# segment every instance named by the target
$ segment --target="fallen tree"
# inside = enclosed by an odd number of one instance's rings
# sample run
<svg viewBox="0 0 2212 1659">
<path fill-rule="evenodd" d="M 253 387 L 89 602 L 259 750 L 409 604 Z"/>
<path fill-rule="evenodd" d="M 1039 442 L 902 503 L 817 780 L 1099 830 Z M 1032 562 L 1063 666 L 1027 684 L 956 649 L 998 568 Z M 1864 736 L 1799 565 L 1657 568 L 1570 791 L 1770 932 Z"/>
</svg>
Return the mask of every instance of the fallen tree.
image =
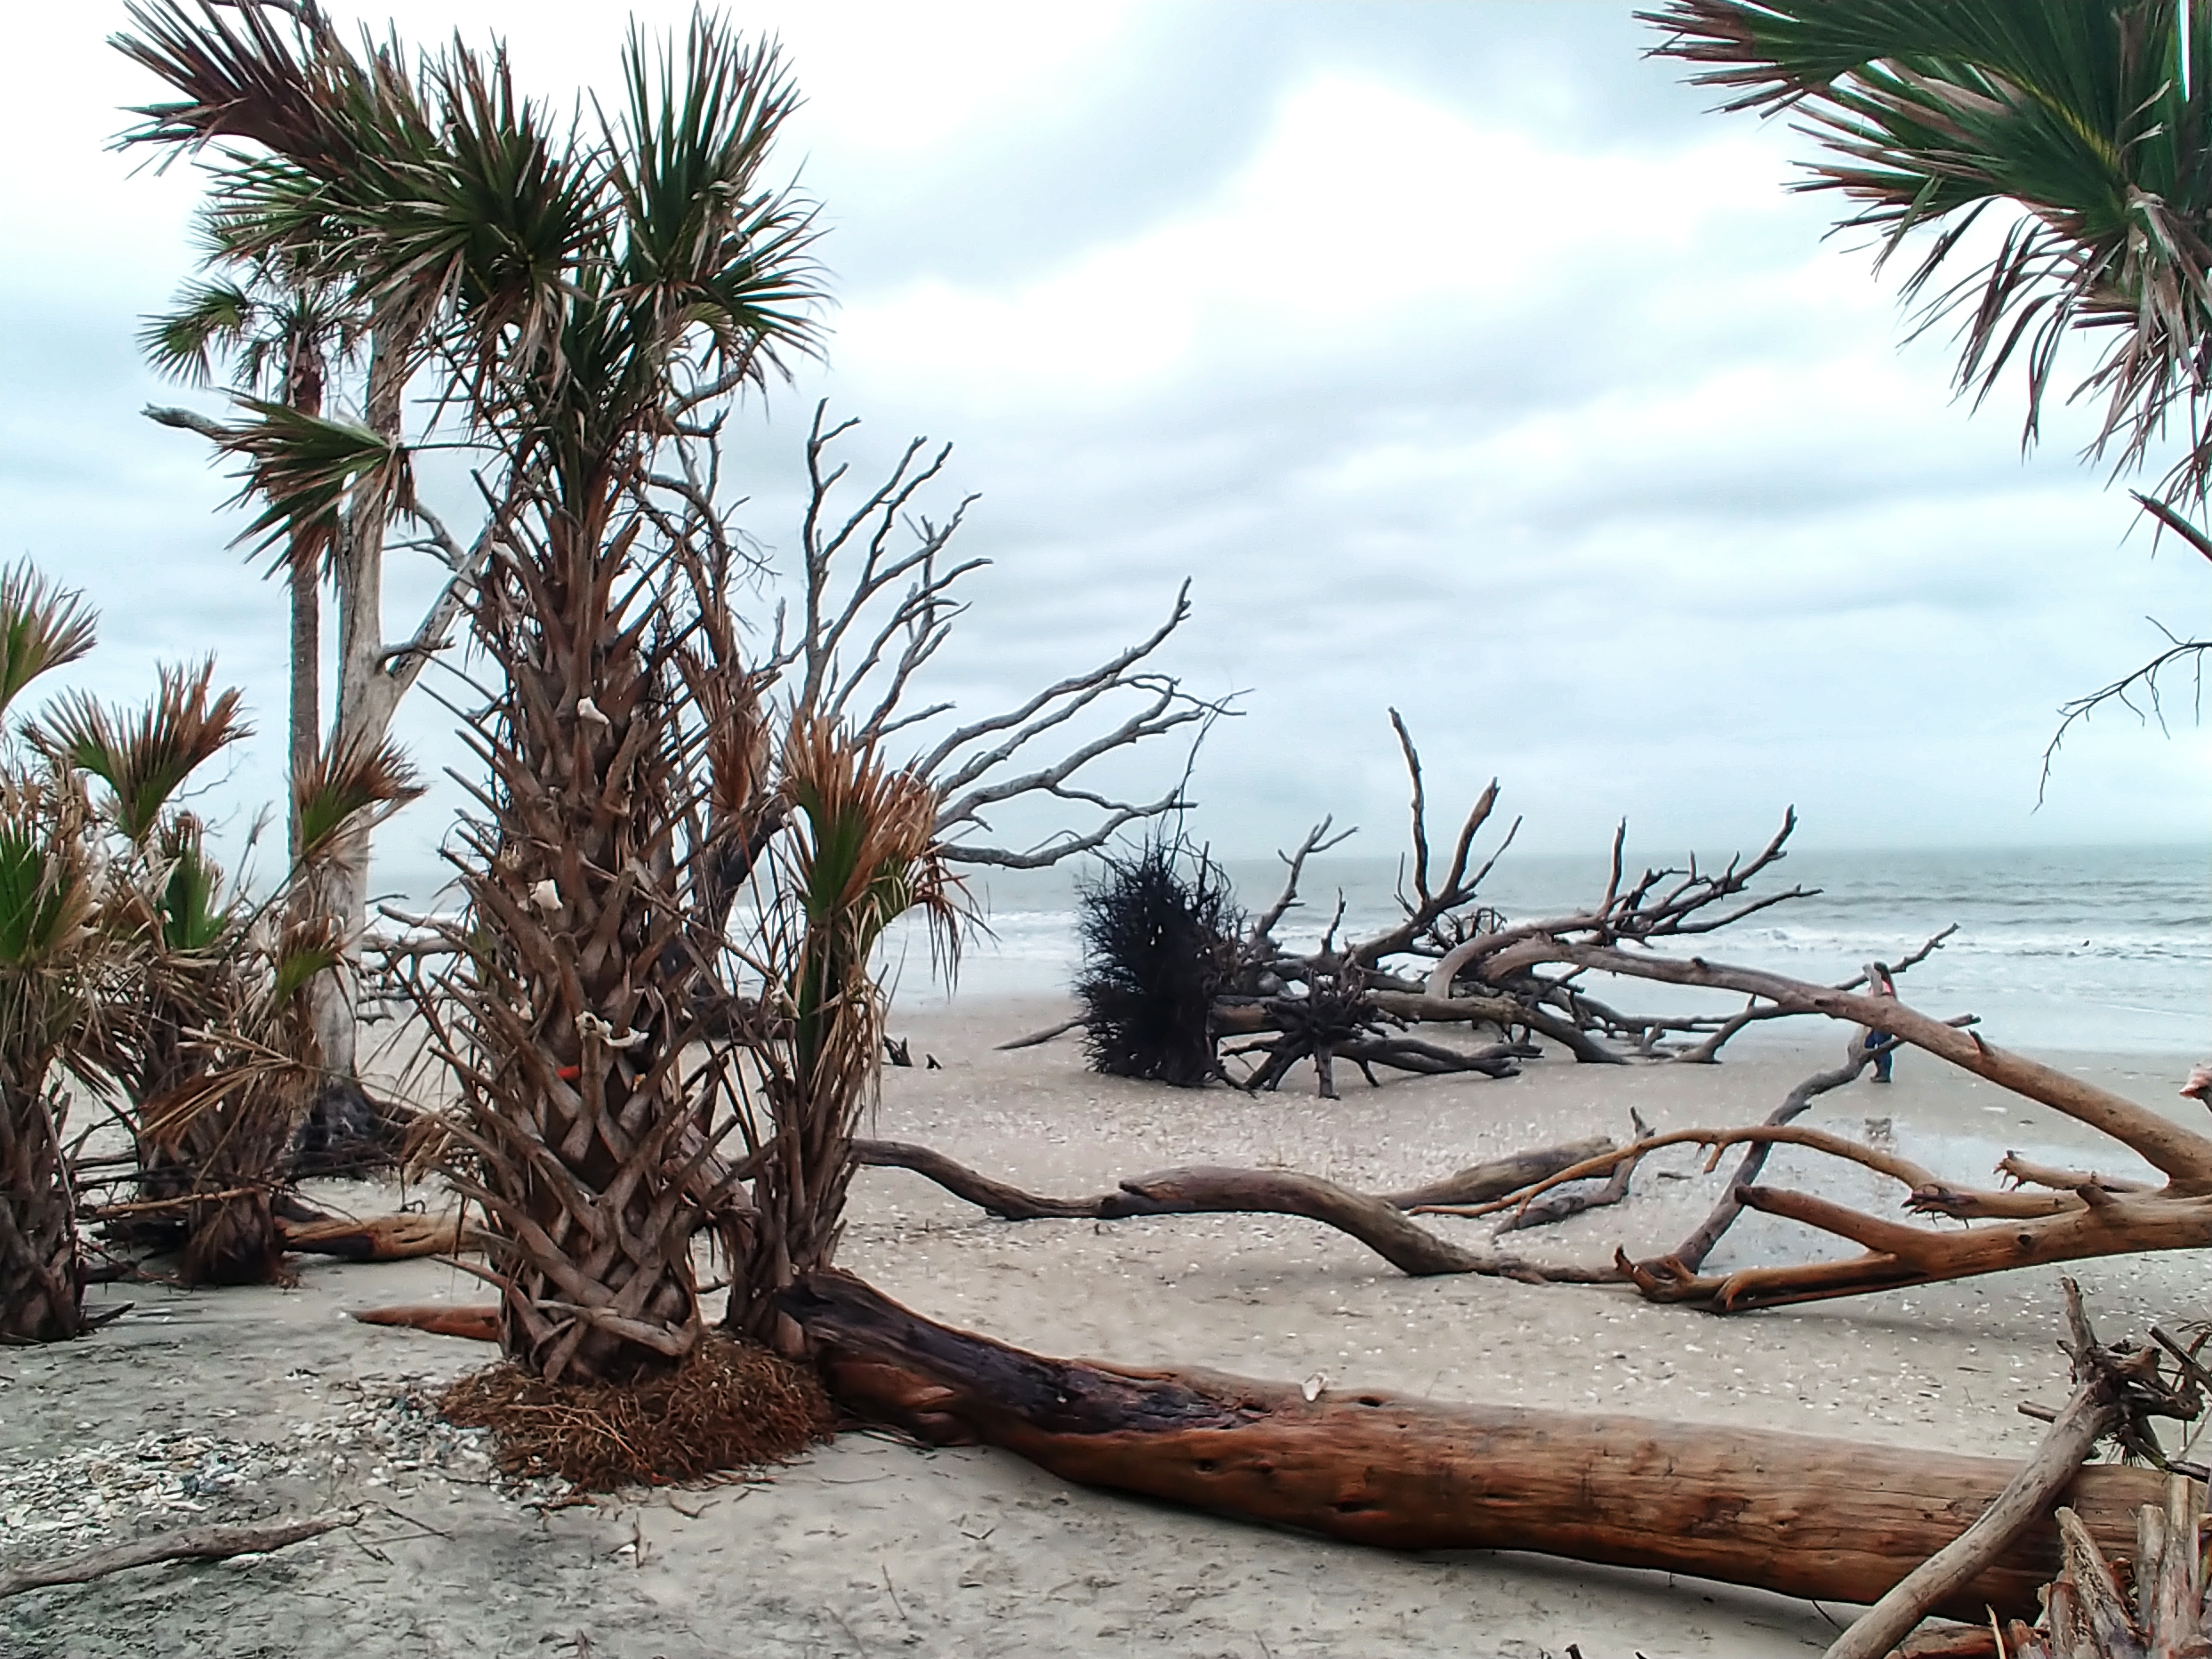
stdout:
<svg viewBox="0 0 2212 1659">
<path fill-rule="evenodd" d="M 2112 1138 L 2166 1177 L 2154 1188 L 2078 1171 L 2043 1170 L 2009 1158 L 2000 1168 L 2023 1185 L 1999 1191 L 1956 1184 L 1893 1152 L 1781 1122 L 1747 1127 L 1687 1129 L 1640 1139 L 1537 1181 L 1501 1204 L 1434 1206 L 1435 1213 L 1485 1213 L 1531 1204 L 1560 1183 L 1609 1173 L 1616 1165 L 1668 1145 L 1792 1145 L 1860 1164 L 1900 1182 L 1907 1212 L 1970 1224 L 1937 1229 L 1871 1215 L 1811 1193 L 1738 1181 L 1729 1196 L 1734 1205 L 1796 1221 L 1860 1246 L 1861 1255 L 1799 1266 L 1750 1267 L 1723 1275 L 1701 1273 L 1702 1256 L 1665 1255 L 1638 1261 L 1616 1252 L 1618 1271 L 1650 1300 L 1691 1303 L 1720 1313 L 1833 1297 L 2118 1254 L 2212 1246 L 2212 1139 L 2087 1080 L 1991 1044 L 1959 1022 L 1942 1021 L 1896 1001 L 1707 961 L 1631 951 L 1554 937 L 1530 936 L 1494 960 L 1492 972 L 1547 962 L 1678 984 L 1735 990 L 1784 1013 L 1816 1013 L 1883 1032 Z M 2182 1092 L 2198 1098 L 2212 1090 L 2212 1076 L 2200 1073 Z"/>
<path fill-rule="evenodd" d="M 1713 872 L 1689 863 L 1629 873 L 1624 824 L 1614 835 L 1605 887 L 1595 901 L 1567 913 L 1514 922 L 1481 897 L 1481 887 L 1516 837 L 1517 820 L 1479 863 L 1474 848 L 1499 799 L 1495 780 L 1476 798 L 1444 859 L 1432 856 L 1421 759 L 1396 711 L 1390 717 L 1412 786 L 1411 850 L 1398 895 L 1399 919 L 1370 937 L 1343 939 L 1344 900 L 1311 950 L 1287 949 L 1276 937 L 1286 916 L 1299 907 L 1308 862 L 1346 841 L 1326 818 L 1281 858 L 1286 874 L 1276 898 L 1248 921 L 1230 901 L 1227 877 L 1204 851 L 1183 841 L 1153 840 L 1129 856 L 1112 857 L 1079 896 L 1085 961 L 1076 983 L 1078 1018 L 1004 1045 L 1020 1048 L 1080 1029 L 1096 1070 L 1193 1087 L 1221 1078 L 1252 1091 L 1275 1090 L 1302 1064 L 1311 1064 L 1322 1097 L 1336 1097 L 1336 1064 L 1347 1063 L 1376 1085 L 1378 1067 L 1414 1074 L 1511 1076 L 1548 1041 L 1584 1063 L 1622 1063 L 1637 1059 L 1711 1064 L 1728 1041 L 1752 1024 L 1795 1013 L 1753 996 L 1734 1015 L 1629 1013 L 1595 994 L 1579 967 L 1559 974 L 1521 950 L 1534 939 L 1609 949 L 1707 934 L 1816 890 L 1796 886 L 1753 894 L 1752 884 L 1783 860 L 1796 822 L 1791 811 L 1763 848 Z M 1924 960 L 1954 931 L 1948 928 L 1882 971 L 1894 975 Z M 1851 990 L 1869 981 L 1864 973 L 1836 988 Z M 1231 1059 L 1249 1063 L 1242 1078 L 1228 1070 Z"/>
<path fill-rule="evenodd" d="M 1529 1549 L 1586 1561 L 1678 1571 L 1826 1601 L 1873 1602 L 1954 1538 L 2012 1481 L 2015 1468 L 2003 1460 L 1881 1449 L 1811 1437 L 1542 1411 L 1448 1405 L 1382 1394 L 1284 1386 L 1198 1370 L 1150 1371 L 1045 1358 L 921 1318 L 847 1274 L 809 1274 L 782 1295 L 781 1306 L 810 1340 L 833 1396 L 848 1409 L 934 1444 L 982 1443 L 1008 1449 L 1063 1478 L 1383 1547 Z M 1964 1619 L 2033 1611 L 2037 1591 L 2062 1565 L 2057 1530 L 2045 1519 L 1937 1606 Z M 2163 1503 L 2163 1479 L 2154 1472 L 2099 1465 L 2082 1469 L 2066 1488 L 2066 1501 L 2103 1550 L 2132 1550 L 2137 1508 Z"/>
</svg>

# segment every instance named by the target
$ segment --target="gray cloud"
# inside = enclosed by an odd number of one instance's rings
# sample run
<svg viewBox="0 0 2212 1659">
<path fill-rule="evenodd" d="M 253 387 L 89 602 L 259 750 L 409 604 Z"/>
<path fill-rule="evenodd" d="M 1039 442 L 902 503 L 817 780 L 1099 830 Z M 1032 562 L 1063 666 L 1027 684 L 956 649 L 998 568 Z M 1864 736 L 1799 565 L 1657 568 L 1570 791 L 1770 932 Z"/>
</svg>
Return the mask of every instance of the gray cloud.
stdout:
<svg viewBox="0 0 2212 1659">
<path fill-rule="evenodd" d="M 1756 842 L 1793 799 L 1815 845 L 2195 837 L 2212 801 L 2203 739 L 2185 721 L 2172 741 L 2106 720 L 2069 745 L 2050 806 L 2033 813 L 2037 763 L 2057 705 L 2154 649 L 2144 612 L 2185 619 L 2202 599 L 2194 565 L 2151 556 L 2124 501 L 2071 459 L 2078 421 L 2022 463 L 2009 392 L 1978 416 L 1950 399 L 1940 340 L 1898 352 L 1899 320 L 1858 254 L 1822 245 L 1826 205 L 1781 192 L 1797 145 L 1784 129 L 1705 115 L 1620 6 L 1226 4 L 1139 9 L 1075 53 L 1009 58 L 951 127 L 902 144 L 853 123 L 884 74 L 869 28 L 789 14 L 797 66 L 824 94 L 793 133 L 834 228 L 824 245 L 845 301 L 830 367 L 740 416 L 732 444 L 748 527 L 788 556 L 805 414 L 817 395 L 866 420 L 850 441 L 860 471 L 885 463 L 912 430 L 958 441 L 939 510 L 980 489 L 964 546 L 991 559 L 940 681 L 969 710 L 1004 701 L 1145 633 L 1188 574 L 1200 609 L 1169 659 L 1206 694 L 1249 687 L 1244 715 L 1214 730 L 1201 761 L 1200 830 L 1228 853 L 1264 851 L 1328 811 L 1365 823 L 1370 853 L 1396 845 L 1405 794 L 1383 709 L 1401 707 L 1421 738 L 1440 804 L 1501 774 L 1534 849 L 1582 852 L 1624 811 L 1669 850 Z M 109 647 L 84 672 L 106 694 L 142 690 L 155 658 L 218 650 L 268 732 L 224 789 L 234 817 L 274 794 L 283 705 L 282 598 L 228 547 L 228 489 L 187 440 L 137 418 L 156 386 L 131 356 L 131 329 L 186 272 L 190 177 L 136 178 L 98 146 L 136 88 L 97 42 L 108 15 L 48 21 L 42 52 L 72 82 L 0 135 L 50 165 L 0 201 L 31 233 L 0 266 L 0 521 L 8 544 L 86 585 L 106 610 Z M 483 3 L 458 23 L 508 22 L 526 76 L 611 58 L 615 31 Z M 1316 88 L 1346 111 L 1340 150 L 1372 139 L 1358 124 L 1406 111 L 1409 149 L 1349 186 L 1328 176 Z M 386 863 L 415 885 L 455 796 L 450 787 L 389 832 Z M 402 731 L 431 768 L 462 761 L 447 711 L 418 697 Z M 956 10 L 944 49 L 989 57 L 1001 25 Z M 424 572 L 402 568 L 387 611 L 396 631 L 422 602 Z M 1436 154 L 1472 133 L 1466 175 L 1435 173 Z M 1290 142 L 1315 182 L 1281 206 Z"/>
</svg>

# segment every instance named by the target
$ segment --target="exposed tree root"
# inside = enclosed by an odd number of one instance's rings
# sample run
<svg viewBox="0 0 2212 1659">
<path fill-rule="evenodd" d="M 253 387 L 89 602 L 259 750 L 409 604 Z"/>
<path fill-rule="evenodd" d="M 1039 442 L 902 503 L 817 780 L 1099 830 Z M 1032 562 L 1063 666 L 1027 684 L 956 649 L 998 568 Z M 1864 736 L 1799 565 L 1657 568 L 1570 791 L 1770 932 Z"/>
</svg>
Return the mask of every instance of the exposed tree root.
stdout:
<svg viewBox="0 0 2212 1659">
<path fill-rule="evenodd" d="M 684 1482 L 782 1462 L 827 1436 L 833 1419 L 827 1398 L 813 1374 L 766 1349 L 711 1335 L 673 1369 L 634 1383 L 548 1383 L 505 1363 L 459 1381 L 440 1398 L 440 1409 L 456 1425 L 494 1430 L 501 1468 L 520 1475 L 557 1475 L 586 1490 Z"/>
</svg>

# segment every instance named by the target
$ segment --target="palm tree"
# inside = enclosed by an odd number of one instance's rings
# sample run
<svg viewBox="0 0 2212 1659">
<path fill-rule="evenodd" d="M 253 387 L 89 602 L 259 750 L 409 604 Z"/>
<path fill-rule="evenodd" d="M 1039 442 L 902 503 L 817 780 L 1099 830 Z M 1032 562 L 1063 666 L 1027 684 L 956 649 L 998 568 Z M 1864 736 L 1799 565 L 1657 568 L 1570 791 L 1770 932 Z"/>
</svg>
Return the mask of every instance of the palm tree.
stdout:
<svg viewBox="0 0 2212 1659">
<path fill-rule="evenodd" d="M 699 544 L 654 499 L 654 462 L 684 398 L 760 383 L 814 338 L 811 215 L 802 202 L 762 182 L 771 143 L 796 99 L 772 47 L 743 46 L 717 22 L 696 19 L 679 49 L 656 55 L 632 37 L 621 112 L 591 129 L 560 126 L 515 93 L 503 52 L 453 48 L 411 66 L 394 46 L 357 61 L 314 21 L 289 35 L 257 10 L 231 17 L 156 5 L 135 13 L 151 60 L 186 99 L 149 111 L 151 140 L 252 149 L 226 179 L 218 209 L 241 256 L 311 257 L 372 313 L 370 386 L 361 423 L 259 404 L 230 437 L 270 532 L 349 537 L 410 506 L 407 453 L 380 415 L 416 373 L 432 374 L 489 460 L 496 536 L 468 599 L 477 643 L 495 672 L 489 704 L 469 725 L 489 774 L 457 849 L 474 916 L 434 1040 L 456 1068 L 465 1106 L 453 1124 L 458 1182 L 489 1217 L 508 1354 L 550 1380 L 631 1377 L 680 1360 L 703 1336 L 690 1240 L 735 1206 L 738 1171 L 718 1162 L 711 1116 L 726 1055 L 702 1066 L 688 1058 L 707 952 L 689 926 L 694 872 L 754 836 L 772 793 L 758 769 L 763 714 L 730 629 L 727 550 Z"/>
<path fill-rule="evenodd" d="M 209 386 L 219 361 L 230 366 L 232 388 L 246 398 L 270 399 L 311 417 L 321 414 L 328 380 L 354 355 L 366 320 L 331 283 L 269 264 L 229 260 L 222 251 L 222 222 L 210 215 L 206 228 L 217 248 L 210 261 L 238 267 L 217 278 L 188 284 L 173 311 L 149 319 L 139 335 L 142 352 L 158 370 L 191 386 Z M 320 583 L 329 556 L 307 533 L 289 535 L 279 561 L 285 571 L 290 612 L 288 757 L 290 777 L 301 781 L 313 772 L 323 750 L 320 705 Z M 302 830 L 295 810 L 289 826 L 291 858 L 299 857 Z"/>
<path fill-rule="evenodd" d="M 105 894 L 89 835 L 89 805 L 74 772 L 16 753 L 0 764 L 0 1341 L 40 1341 L 73 1337 L 82 1329 L 82 1279 L 64 1139 L 70 1098 L 60 1084 L 64 1074 L 97 1085 L 120 1064 L 119 1045 L 109 1014 L 122 949 L 100 923 Z M 22 564 L 0 573 L 0 716 L 36 677 L 83 655 L 94 641 L 94 619 L 78 594 L 53 587 Z"/>
<path fill-rule="evenodd" d="M 773 1299 L 798 1276 L 831 1265 L 842 1232 L 844 1201 L 853 1169 L 851 1143 L 861 1114 L 874 1098 L 884 1047 L 884 998 L 873 975 L 874 951 L 885 928 L 902 915 L 920 910 L 940 955 L 955 957 L 963 915 L 963 890 L 950 873 L 934 830 L 942 797 L 923 776 L 885 764 L 873 743 L 859 742 L 826 720 L 800 718 L 789 732 L 781 761 L 781 798 L 792 810 L 793 832 L 779 842 L 763 905 L 763 936 L 752 960 L 765 986 L 763 1036 L 750 1053 L 765 1111 L 740 1111 L 748 1164 L 755 1167 L 752 1212 L 728 1231 L 732 1285 L 725 1324 L 752 1340 L 790 1352 L 798 1336 Z"/>
<path fill-rule="evenodd" d="M 1723 89 L 1729 108 L 1795 113 L 1828 153 L 1798 188 L 1839 193 L 1855 205 L 1839 228 L 1873 232 L 1887 260 L 1919 231 L 1927 236 L 1904 290 L 1923 305 L 1921 327 L 1955 318 L 1959 332 L 1958 383 L 1979 403 L 2016 362 L 2027 378 L 2026 439 L 2032 441 L 2069 340 L 2095 343 L 2098 353 L 2069 395 L 2103 401 L 2092 455 L 2111 454 L 2123 471 L 2142 464 L 2170 433 L 2183 447 L 2160 492 L 2173 505 L 2203 501 L 2212 469 L 2212 6 L 2161 0 L 1673 0 L 1639 15 L 1669 33 L 1656 52 L 1693 64 L 1692 82 Z M 2003 228 L 1994 254 L 1969 275 L 1956 272 L 1971 232 L 1986 217 Z"/>
<path fill-rule="evenodd" d="M 247 735 L 236 690 L 214 691 L 212 662 L 192 671 L 162 669 L 155 699 L 142 711 L 115 710 L 79 693 L 59 699 L 31 729 L 31 741 L 58 766 L 103 785 L 99 823 L 108 833 L 106 930 L 132 945 L 134 973 L 113 994 L 130 1000 L 125 1115 L 136 1133 L 144 1236 L 181 1243 L 185 1283 L 264 1282 L 281 1277 L 282 1245 L 270 1202 L 325 1073 L 313 1020 L 313 988 L 336 968 L 343 944 L 319 888 L 358 823 L 374 822 L 420 793 L 408 769 L 391 748 L 325 752 L 295 781 L 291 814 L 299 842 L 288 881 L 258 904 L 228 889 L 197 817 L 179 805 L 184 786 L 208 761 Z"/>
</svg>

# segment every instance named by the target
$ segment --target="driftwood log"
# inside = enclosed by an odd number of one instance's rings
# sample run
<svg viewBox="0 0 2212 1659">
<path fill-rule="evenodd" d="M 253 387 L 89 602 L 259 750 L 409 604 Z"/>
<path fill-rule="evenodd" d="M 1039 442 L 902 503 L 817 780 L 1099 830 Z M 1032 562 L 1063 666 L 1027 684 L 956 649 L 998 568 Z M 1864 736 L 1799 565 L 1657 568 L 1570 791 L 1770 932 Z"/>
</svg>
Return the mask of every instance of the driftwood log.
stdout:
<svg viewBox="0 0 2212 1659">
<path fill-rule="evenodd" d="M 1006 1219 L 1085 1218 L 1105 1220 L 1196 1213 L 1284 1214 L 1312 1219 L 1341 1231 L 1411 1276 L 1472 1273 L 1536 1281 L 1611 1282 L 1621 1277 L 1617 1268 L 1545 1267 L 1455 1244 L 1409 1220 L 1404 1212 L 1422 1206 L 1492 1201 L 1557 1172 L 1603 1155 L 1613 1145 L 1601 1138 L 1471 1166 L 1424 1187 L 1379 1196 L 1355 1192 L 1321 1177 L 1294 1171 L 1199 1165 L 1161 1171 L 1122 1181 L 1115 1191 L 1078 1200 L 1036 1195 L 978 1173 L 931 1149 L 905 1143 L 866 1140 L 853 1142 L 854 1160 L 863 1166 L 902 1168 L 927 1176 L 954 1194 Z"/>
<path fill-rule="evenodd" d="M 1045 1358 L 923 1319 L 846 1274 L 811 1274 L 783 1295 L 782 1306 L 815 1346 L 833 1396 L 848 1409 L 937 1444 L 980 1442 L 1008 1449 L 1065 1479 L 1387 1548 L 1531 1550 L 1584 1561 L 1671 1571 L 1826 1601 L 1872 1602 L 1960 1534 L 2014 1477 L 2013 1462 L 1785 1434 L 1555 1412 L 1447 1405 L 1372 1391 L 1318 1391 L 1195 1370 L 1148 1371 Z M 1966 1619 L 2027 1612 L 2062 1563 L 2057 1528 L 2044 1521 L 1938 1609 Z M 2163 1502 L 2163 1478 L 2152 1472 L 2102 1466 L 2081 1470 L 2066 1498 L 2103 1549 L 2132 1548 L 2138 1506 Z"/>
<path fill-rule="evenodd" d="M 362 1218 L 331 1218 L 298 1222 L 278 1218 L 276 1230 L 285 1249 L 329 1255 L 352 1261 L 386 1261 L 459 1254 L 465 1244 L 459 1217 L 400 1213 Z"/>
<path fill-rule="evenodd" d="M 341 1528 L 357 1525 L 363 1511 L 351 1509 L 291 1521 L 245 1525 L 210 1525 L 191 1528 L 0 1571 L 0 1600 L 37 1589 L 89 1583 L 110 1575 L 149 1565 L 179 1559 L 222 1559 L 281 1549 Z"/>
</svg>

